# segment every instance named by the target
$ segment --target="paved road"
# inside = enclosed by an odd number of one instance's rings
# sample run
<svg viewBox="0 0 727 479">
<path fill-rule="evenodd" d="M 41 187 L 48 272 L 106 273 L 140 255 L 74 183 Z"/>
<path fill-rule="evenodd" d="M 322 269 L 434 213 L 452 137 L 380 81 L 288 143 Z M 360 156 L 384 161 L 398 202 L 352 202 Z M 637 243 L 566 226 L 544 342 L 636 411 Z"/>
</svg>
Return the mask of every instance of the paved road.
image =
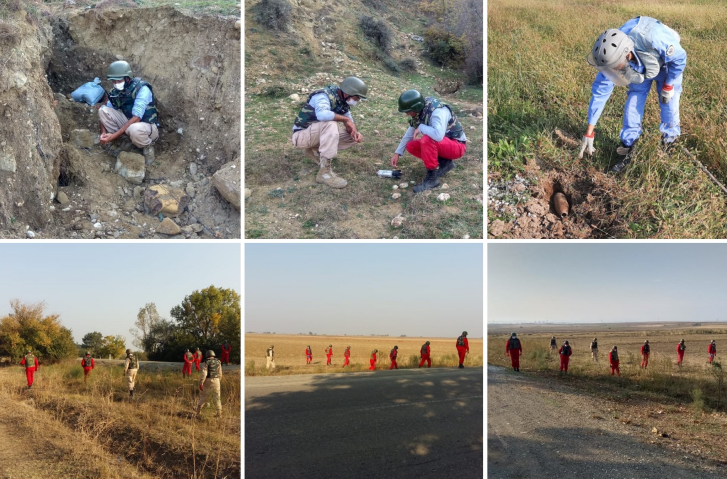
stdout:
<svg viewBox="0 0 727 479">
<path fill-rule="evenodd" d="M 697 458 L 671 452 L 655 445 L 641 442 L 627 426 L 608 416 L 597 399 L 559 384 L 549 384 L 544 379 L 493 366 L 488 366 L 488 478 L 572 477 L 613 479 L 645 477 L 692 478 L 707 479 L 725 477 L 724 471 L 716 471 L 712 466 L 700 465 Z"/>
<path fill-rule="evenodd" d="M 440 368 L 341 374 L 245 378 L 245 478 L 345 477 L 386 478 L 483 478 L 483 368 Z"/>
</svg>

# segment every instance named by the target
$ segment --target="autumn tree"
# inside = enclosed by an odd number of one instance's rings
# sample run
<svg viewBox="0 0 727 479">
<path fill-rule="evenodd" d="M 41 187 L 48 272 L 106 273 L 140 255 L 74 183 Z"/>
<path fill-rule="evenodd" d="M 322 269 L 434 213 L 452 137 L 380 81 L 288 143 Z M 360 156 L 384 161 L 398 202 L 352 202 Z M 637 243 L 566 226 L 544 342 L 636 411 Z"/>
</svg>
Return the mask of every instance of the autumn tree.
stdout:
<svg viewBox="0 0 727 479">
<path fill-rule="evenodd" d="M 52 363 L 64 359 L 74 357 L 77 353 L 77 349 L 73 339 L 71 330 L 62 326 L 58 314 L 44 315 L 45 303 L 27 304 L 15 299 L 10 302 L 12 310 L 10 314 L 0 319 L 0 354 L 9 356 L 18 361 L 27 349 L 32 349 L 42 362 Z"/>
<path fill-rule="evenodd" d="M 162 321 L 162 319 L 157 311 L 155 303 L 148 303 L 139 310 L 135 324 L 136 328 L 129 330 L 135 338 L 134 345 L 147 351 L 145 345 L 150 332 Z"/>
<path fill-rule="evenodd" d="M 97 355 L 101 349 L 103 345 L 103 337 L 102 333 L 94 331 L 83 336 L 82 341 L 82 348 L 86 350 L 90 350 Z"/>
<path fill-rule="evenodd" d="M 103 339 L 102 345 L 98 353 L 99 357 L 105 358 L 110 356 L 112 359 L 116 359 L 124 357 L 126 348 L 125 339 L 121 334 L 116 336 L 105 336 Z"/>
</svg>

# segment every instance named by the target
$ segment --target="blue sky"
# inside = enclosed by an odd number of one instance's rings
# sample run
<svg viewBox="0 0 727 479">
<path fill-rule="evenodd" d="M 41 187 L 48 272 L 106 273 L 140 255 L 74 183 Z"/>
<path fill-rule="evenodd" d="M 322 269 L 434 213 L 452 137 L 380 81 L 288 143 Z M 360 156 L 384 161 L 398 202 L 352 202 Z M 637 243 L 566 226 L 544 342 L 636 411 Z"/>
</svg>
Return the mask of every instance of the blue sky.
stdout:
<svg viewBox="0 0 727 479">
<path fill-rule="evenodd" d="M 184 300 L 185 296 L 212 285 L 241 292 L 241 248 L 239 244 L 224 243 L 165 244 L 136 243 L 84 243 L 8 243 L 0 244 L 0 318 L 11 312 L 10 300 L 17 299 L 27 303 L 46 302 L 45 314 L 59 314 L 61 323 L 72 330 L 76 343 L 88 332 L 98 331 L 105 335 L 124 335 L 127 339 L 127 346 L 131 347 L 132 335 L 128 332 L 133 327 L 139 309 L 149 302 L 155 303 L 162 318 L 171 319 L 169 311 Z"/>
<path fill-rule="evenodd" d="M 471 337 L 483 337 L 483 244 L 414 243 L 402 244 L 341 243 L 317 244 L 285 243 L 265 244 L 255 243 L 245 245 L 245 331 L 257 332 L 339 334 L 360 335 L 381 334 L 417 336 L 456 337 L 465 329 Z"/>
<path fill-rule="evenodd" d="M 727 321 L 727 243 L 597 243 L 583 244 L 524 243 L 492 244 L 488 244 L 488 323 L 532 322 L 539 321 L 587 323 L 592 322 L 652 321 Z"/>
</svg>

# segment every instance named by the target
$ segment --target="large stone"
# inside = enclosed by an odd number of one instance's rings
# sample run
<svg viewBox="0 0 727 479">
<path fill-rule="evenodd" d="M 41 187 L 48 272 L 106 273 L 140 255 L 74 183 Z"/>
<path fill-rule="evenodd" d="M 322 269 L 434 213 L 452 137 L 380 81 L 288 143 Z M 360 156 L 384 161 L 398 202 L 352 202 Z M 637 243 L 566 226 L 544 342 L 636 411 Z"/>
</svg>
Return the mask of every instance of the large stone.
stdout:
<svg viewBox="0 0 727 479">
<path fill-rule="evenodd" d="M 134 153 L 122 152 L 118 155 L 115 167 L 115 171 L 121 176 L 131 183 L 138 185 L 142 183 L 145 176 L 145 161 L 144 156 Z"/>
<path fill-rule="evenodd" d="M 86 129 L 76 129 L 71 131 L 70 138 L 71 136 L 71 141 L 76 147 L 81 148 L 86 148 L 91 149 L 94 145 L 95 135 L 90 131 Z"/>
<path fill-rule="evenodd" d="M 145 207 L 151 214 L 156 215 L 160 213 L 165 216 L 175 217 L 182 213 L 189 202 L 189 198 L 184 191 L 178 188 L 173 188 L 167 185 L 159 184 L 161 185 L 154 185 L 146 189 L 144 193 L 144 203 Z"/>
<path fill-rule="evenodd" d="M 169 218 L 165 218 L 159 225 L 156 229 L 156 233 L 166 234 L 172 236 L 179 234 L 181 232 L 181 228 L 173 221 Z"/>
<path fill-rule="evenodd" d="M 12 149 L 8 147 L 4 150 L 0 150 L 0 171 L 4 171 L 12 173 L 16 173 L 17 166 L 15 158 Z"/>
<path fill-rule="evenodd" d="M 212 177 L 212 183 L 223 197 L 234 206 L 237 210 L 241 210 L 241 177 L 240 160 L 228 163 L 222 166 Z"/>
<path fill-rule="evenodd" d="M 63 191 L 59 191 L 56 197 L 57 201 L 62 205 L 60 206 L 65 206 L 69 204 L 70 202 L 69 198 L 67 196 Z"/>
</svg>

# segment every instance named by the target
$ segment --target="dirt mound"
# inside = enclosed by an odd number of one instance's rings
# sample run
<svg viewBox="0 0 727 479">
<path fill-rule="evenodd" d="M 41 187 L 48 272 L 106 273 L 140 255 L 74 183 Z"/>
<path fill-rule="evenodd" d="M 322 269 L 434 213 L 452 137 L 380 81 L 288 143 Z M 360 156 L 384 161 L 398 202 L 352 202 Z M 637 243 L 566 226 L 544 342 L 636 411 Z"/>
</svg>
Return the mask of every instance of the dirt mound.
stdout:
<svg viewBox="0 0 727 479">
<path fill-rule="evenodd" d="M 534 163 L 530 163 L 524 176 L 516 176 L 515 179 L 506 181 L 494 173 L 488 177 L 488 206 L 490 211 L 488 228 L 489 238 L 554 239 L 578 239 L 611 237 L 615 229 L 615 219 L 613 201 L 617 185 L 613 178 L 592 168 L 576 168 L 570 171 L 551 170 L 543 173 Z M 555 193 L 563 193 L 568 203 L 569 209 L 567 216 L 561 219 L 556 213 L 554 199 Z"/>
<path fill-rule="evenodd" d="M 184 190 L 190 199 L 188 210 L 174 219 L 184 237 L 240 238 L 241 232 L 240 214 L 210 185 L 210 177 L 223 165 L 240 159 L 240 23 L 236 17 L 191 17 L 171 8 L 121 8 L 120 2 L 106 2 L 93 8 L 59 8 L 56 13 L 46 12 L 36 25 L 22 25 L 20 11 L 15 22 L 21 26 L 23 48 L 7 49 L 7 40 L 0 39 L 0 58 L 9 57 L 8 68 L 0 68 L 0 115 L 14 119 L 0 126 L 0 181 L 13 186 L 0 192 L 0 230 L 9 231 L 9 236 L 24 236 L 27 228 L 35 229 L 35 237 L 113 238 L 166 237 L 155 233 L 162 218 L 148 214 L 142 202 L 144 188 L 161 183 Z M 104 81 L 108 64 L 120 59 L 130 62 L 134 75 L 142 77 L 152 85 L 160 117 L 160 138 L 155 147 L 156 161 L 147 167 L 143 183 L 137 186 L 115 172 L 119 143 L 103 149 L 98 142 L 98 111 L 70 100 L 70 92 L 99 76 Z M 20 170 L 21 151 L 30 151 L 30 161 Z M 64 201 L 51 202 L 58 195 Z"/>
</svg>

